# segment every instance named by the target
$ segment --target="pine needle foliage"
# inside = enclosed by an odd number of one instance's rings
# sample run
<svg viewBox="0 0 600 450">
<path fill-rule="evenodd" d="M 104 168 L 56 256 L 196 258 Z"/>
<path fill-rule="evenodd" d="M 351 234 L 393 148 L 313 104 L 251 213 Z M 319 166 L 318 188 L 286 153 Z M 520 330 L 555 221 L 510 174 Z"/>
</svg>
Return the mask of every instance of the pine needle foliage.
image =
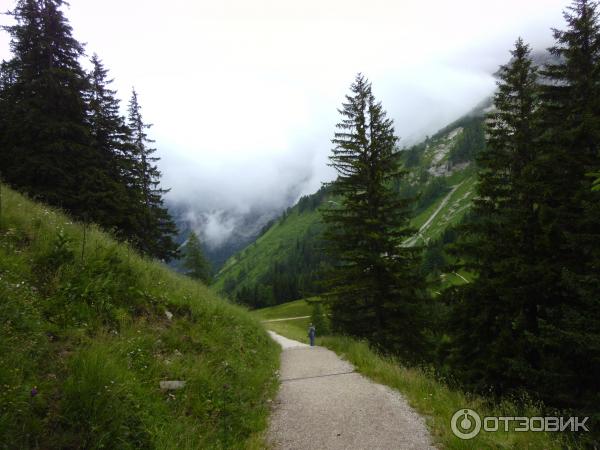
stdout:
<svg viewBox="0 0 600 450">
<path fill-rule="evenodd" d="M 338 201 L 330 201 L 331 206 L 322 213 L 327 227 L 325 236 L 332 259 L 338 262 L 330 273 L 327 283 L 330 288 L 327 297 L 330 307 L 333 328 L 338 331 L 365 338 L 386 350 L 404 355 L 408 359 L 416 358 L 422 345 L 424 282 L 419 271 L 419 249 L 402 246 L 403 241 L 412 234 L 409 224 L 412 201 L 399 196 L 393 188 L 394 181 L 406 173 L 398 167 L 396 152 L 397 138 L 394 134 L 393 121 L 388 118 L 381 104 L 375 100 L 369 81 L 359 73 L 340 111 L 342 118 L 332 141 L 334 145 L 330 161 L 338 176 L 332 187 Z"/>
<path fill-rule="evenodd" d="M 494 99 L 495 111 L 488 116 L 488 144 L 478 157 L 479 172 L 478 196 L 474 202 L 473 210 L 476 220 L 463 227 L 463 235 L 457 247 L 465 269 L 478 275 L 476 281 L 451 290 L 446 294 L 451 297 L 454 308 L 450 328 L 453 341 L 452 364 L 463 380 L 480 391 L 492 386 L 498 392 L 504 392 L 512 386 L 533 386 L 538 381 L 534 372 L 539 366 L 539 358 L 533 340 L 539 333 L 537 312 L 539 305 L 546 303 L 549 293 L 547 287 L 548 275 L 537 259 L 548 247 L 542 235 L 539 222 L 539 173 L 536 168 L 539 151 L 539 113 L 540 105 L 537 70 L 531 61 L 529 48 L 520 38 L 515 45 L 510 63 L 500 68 L 498 86 Z"/>
<path fill-rule="evenodd" d="M 167 260 L 177 255 L 172 237 L 177 231 L 163 203 L 164 189 L 160 188 L 160 173 L 156 166 L 158 159 L 153 156 L 145 130 L 148 126 L 141 122 L 140 107 L 136 99 L 134 120 L 128 125 L 120 114 L 120 103 L 110 85 L 108 71 L 96 55 L 91 58 L 92 68 L 88 74 L 79 63 L 86 56 L 84 45 L 77 41 L 63 9 L 67 3 L 62 0 L 19 0 L 9 14 L 15 23 L 1 28 L 10 35 L 11 59 L 0 64 L 0 166 L 2 178 L 12 186 L 54 206 L 60 207 L 78 220 L 97 223 L 123 240 L 127 240 L 148 255 Z"/>
<path fill-rule="evenodd" d="M 192 231 L 189 236 L 185 246 L 183 258 L 183 266 L 186 271 L 186 275 L 210 285 L 211 279 L 211 270 L 210 265 L 204 256 L 201 244 L 195 232 Z"/>
<path fill-rule="evenodd" d="M 479 155 L 479 194 L 474 206 L 475 220 L 463 229 L 463 235 L 455 250 L 466 268 L 476 275 L 473 283 L 445 292 L 452 309 L 449 327 L 450 335 L 448 364 L 456 376 L 472 388 L 501 395 L 526 392 L 548 406 L 591 417 L 592 427 L 599 423 L 597 382 L 600 370 L 600 201 L 593 189 L 594 178 L 588 175 L 600 172 L 600 29 L 598 3 L 587 0 L 575 0 L 565 11 L 566 30 L 554 30 L 555 45 L 549 49 L 555 60 L 538 71 L 531 62 L 529 48 L 520 39 L 516 43 L 511 62 L 501 68 L 498 89 L 494 101 L 496 111 L 489 117 L 487 149 Z"/>
</svg>

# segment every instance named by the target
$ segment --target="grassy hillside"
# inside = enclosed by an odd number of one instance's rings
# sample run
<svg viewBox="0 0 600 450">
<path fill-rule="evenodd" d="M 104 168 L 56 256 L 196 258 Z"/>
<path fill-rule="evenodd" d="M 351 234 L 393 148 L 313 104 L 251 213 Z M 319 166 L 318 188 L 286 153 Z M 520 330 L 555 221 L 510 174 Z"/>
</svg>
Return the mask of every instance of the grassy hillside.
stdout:
<svg viewBox="0 0 600 450">
<path fill-rule="evenodd" d="M 261 320 L 269 320 L 285 318 L 291 318 L 309 316 L 312 311 L 310 304 L 304 299 L 297 300 L 272 307 L 257 309 L 250 313 Z"/>
<path fill-rule="evenodd" d="M 127 246 L 119 244 L 95 227 L 74 223 L 61 213 L 31 201 L 2 185 L 0 217 L 0 426 L 0 448 L 148 448 L 259 448 L 268 413 L 268 399 L 275 391 L 279 349 L 268 337 L 259 323 L 244 310 L 225 302 L 204 286 L 172 272 L 161 264 L 141 258 Z M 187 382 L 183 390 L 161 391 L 159 381 L 180 380 Z"/>
<path fill-rule="evenodd" d="M 318 207 L 331 200 L 323 189 L 312 196 L 305 197 L 278 220 L 259 238 L 245 249 L 229 259 L 216 278 L 215 288 L 237 301 L 257 307 L 268 306 L 321 293 L 319 283 L 320 269 L 326 262 L 319 240 L 320 233 L 323 228 Z M 475 194 L 476 170 L 473 161 L 474 156 L 484 143 L 483 126 L 483 116 L 479 114 L 465 117 L 437 133 L 420 144 L 405 150 L 399 154 L 400 161 L 408 171 L 407 177 L 396 187 L 402 195 L 418 198 L 411 226 L 419 231 L 405 244 L 424 246 L 436 243 L 448 228 L 458 224 L 468 210 Z M 464 279 L 456 274 L 436 274 L 432 278 L 439 281 L 436 290 L 445 285 L 463 283 Z"/>
<path fill-rule="evenodd" d="M 311 319 L 305 316 L 310 316 L 312 312 L 312 308 L 306 300 L 302 299 L 295 301 L 286 303 L 272 307 L 257 309 L 250 313 L 261 321 L 266 328 L 287 337 L 303 342 L 307 342 L 307 331 Z M 284 318 L 294 318 L 293 320 L 277 321 L 272 321 Z"/>
</svg>

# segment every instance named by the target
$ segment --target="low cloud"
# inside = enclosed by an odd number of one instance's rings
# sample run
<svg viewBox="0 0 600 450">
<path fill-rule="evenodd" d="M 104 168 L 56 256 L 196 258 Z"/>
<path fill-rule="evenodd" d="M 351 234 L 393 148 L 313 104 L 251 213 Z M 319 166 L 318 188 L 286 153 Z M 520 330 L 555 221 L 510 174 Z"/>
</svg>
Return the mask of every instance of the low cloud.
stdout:
<svg viewBox="0 0 600 450">
<path fill-rule="evenodd" d="M 76 38 L 87 43 L 88 53 L 97 52 L 110 70 L 120 96 L 126 101 L 133 85 L 139 93 L 145 119 L 155 124 L 149 133 L 156 139 L 164 186 L 172 188 L 167 200 L 172 204 L 184 205 L 205 240 L 217 246 L 250 228 L 244 217 L 269 217 L 293 203 L 301 195 L 316 191 L 322 182 L 333 179 L 334 174 L 327 164 L 339 108 L 357 71 L 371 79 L 375 94 L 394 121 L 401 145 L 410 145 L 464 114 L 493 92 L 497 67 L 508 60 L 511 47 L 519 34 L 540 51 L 552 43 L 550 27 L 564 27 L 561 12 L 568 0 L 506 0 L 498 3 L 475 0 L 402 1 L 374 0 L 368 4 L 360 0 L 306 0 L 301 2 L 262 0 L 213 0 L 198 2 L 172 0 L 168 8 L 159 0 L 106 1 L 71 0 L 68 12 Z M 4 32 L 0 38 L 0 57 L 9 58 L 8 37 Z M 106 34 L 105 23 L 111 23 L 111 32 Z"/>
</svg>

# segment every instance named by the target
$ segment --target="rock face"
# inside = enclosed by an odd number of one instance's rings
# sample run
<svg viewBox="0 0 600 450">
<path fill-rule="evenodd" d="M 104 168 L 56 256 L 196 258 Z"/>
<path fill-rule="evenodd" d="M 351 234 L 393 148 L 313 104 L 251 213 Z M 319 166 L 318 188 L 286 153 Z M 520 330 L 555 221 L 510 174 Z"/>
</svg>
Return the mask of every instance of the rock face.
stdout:
<svg viewBox="0 0 600 450">
<path fill-rule="evenodd" d="M 185 381 L 171 380 L 173 381 L 160 381 L 159 385 L 161 390 L 176 390 L 181 389 L 185 387 L 186 383 Z"/>
<path fill-rule="evenodd" d="M 440 142 L 436 142 L 435 145 L 427 147 L 425 152 L 430 160 L 430 165 L 427 171 L 433 176 L 448 176 L 452 174 L 453 169 L 448 160 L 448 156 L 457 139 L 463 131 L 463 127 L 457 127 L 446 135 Z"/>
</svg>

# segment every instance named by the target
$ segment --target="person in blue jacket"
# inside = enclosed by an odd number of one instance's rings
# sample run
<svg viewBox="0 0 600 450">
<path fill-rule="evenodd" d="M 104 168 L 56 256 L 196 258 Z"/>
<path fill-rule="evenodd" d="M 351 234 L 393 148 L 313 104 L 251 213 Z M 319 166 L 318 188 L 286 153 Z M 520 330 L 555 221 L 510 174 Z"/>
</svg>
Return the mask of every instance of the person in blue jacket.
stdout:
<svg viewBox="0 0 600 450">
<path fill-rule="evenodd" d="M 308 332 L 308 336 L 310 340 L 310 345 L 313 346 L 314 346 L 314 342 L 316 334 L 316 330 L 312 323 L 309 324 Z"/>
</svg>

